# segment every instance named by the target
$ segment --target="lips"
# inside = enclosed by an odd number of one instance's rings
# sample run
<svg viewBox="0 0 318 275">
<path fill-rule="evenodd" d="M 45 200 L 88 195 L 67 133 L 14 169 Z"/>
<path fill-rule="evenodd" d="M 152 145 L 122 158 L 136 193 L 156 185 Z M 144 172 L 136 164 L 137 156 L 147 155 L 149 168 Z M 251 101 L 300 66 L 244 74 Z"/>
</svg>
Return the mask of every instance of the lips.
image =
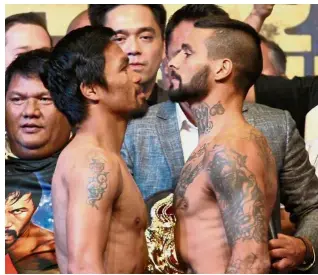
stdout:
<svg viewBox="0 0 318 275">
<path fill-rule="evenodd" d="M 132 69 L 135 70 L 140 70 L 144 68 L 145 64 L 136 62 L 132 63 L 129 64 Z"/>
<path fill-rule="evenodd" d="M 28 134 L 35 133 L 36 133 L 40 131 L 43 127 L 37 124 L 31 123 L 28 123 L 21 125 L 22 131 L 25 133 L 30 133 Z"/>
</svg>

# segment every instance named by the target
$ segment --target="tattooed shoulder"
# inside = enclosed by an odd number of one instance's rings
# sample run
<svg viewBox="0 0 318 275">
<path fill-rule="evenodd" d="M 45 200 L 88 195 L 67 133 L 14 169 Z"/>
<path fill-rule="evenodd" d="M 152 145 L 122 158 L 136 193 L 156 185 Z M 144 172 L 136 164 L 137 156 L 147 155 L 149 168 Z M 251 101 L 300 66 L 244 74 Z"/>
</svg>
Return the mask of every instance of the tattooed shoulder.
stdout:
<svg viewBox="0 0 318 275">
<path fill-rule="evenodd" d="M 89 168 L 89 172 L 90 176 L 88 177 L 87 188 L 88 194 L 87 203 L 91 206 L 97 209 L 99 209 L 97 204 L 102 198 L 105 192 L 108 187 L 109 181 L 109 176 L 110 172 L 106 167 L 106 159 L 100 156 L 96 155 L 91 157 L 90 156 Z"/>
<path fill-rule="evenodd" d="M 254 173 L 248 168 L 247 163 L 248 156 L 222 145 L 215 145 L 211 151 L 208 161 L 207 169 L 213 190 L 217 198 L 222 215 L 225 229 L 229 244 L 232 248 L 237 241 L 252 240 L 262 243 L 267 241 L 265 206 L 265 195 L 258 185 Z"/>
</svg>

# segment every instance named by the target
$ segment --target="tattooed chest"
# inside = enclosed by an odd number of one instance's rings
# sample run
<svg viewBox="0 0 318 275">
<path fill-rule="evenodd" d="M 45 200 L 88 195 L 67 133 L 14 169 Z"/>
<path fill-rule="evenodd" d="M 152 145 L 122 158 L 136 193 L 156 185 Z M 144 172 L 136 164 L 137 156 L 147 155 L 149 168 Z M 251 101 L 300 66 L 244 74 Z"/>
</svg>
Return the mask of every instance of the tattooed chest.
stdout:
<svg viewBox="0 0 318 275">
<path fill-rule="evenodd" d="M 192 153 L 190 157 L 182 170 L 179 181 L 176 188 L 174 196 L 176 205 L 176 207 L 180 206 L 185 198 L 185 193 L 188 187 L 195 179 L 204 168 L 204 163 L 203 161 L 206 150 L 209 143 L 205 143 Z"/>
</svg>

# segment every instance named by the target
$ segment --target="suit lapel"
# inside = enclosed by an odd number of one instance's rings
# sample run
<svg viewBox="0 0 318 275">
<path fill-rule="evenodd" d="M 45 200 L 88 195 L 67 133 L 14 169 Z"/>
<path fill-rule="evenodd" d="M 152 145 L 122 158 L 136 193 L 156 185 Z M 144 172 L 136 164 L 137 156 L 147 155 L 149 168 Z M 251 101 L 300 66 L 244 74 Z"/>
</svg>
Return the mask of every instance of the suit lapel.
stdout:
<svg viewBox="0 0 318 275">
<path fill-rule="evenodd" d="M 176 184 L 181 172 L 181 170 L 184 164 L 184 160 L 181 142 L 180 135 L 178 128 L 178 125 L 176 112 L 176 108 L 175 104 L 170 101 L 166 101 L 168 102 L 163 103 L 158 110 L 156 121 L 156 128 L 162 150 L 166 159 L 171 172 L 172 179 L 174 186 Z"/>
</svg>

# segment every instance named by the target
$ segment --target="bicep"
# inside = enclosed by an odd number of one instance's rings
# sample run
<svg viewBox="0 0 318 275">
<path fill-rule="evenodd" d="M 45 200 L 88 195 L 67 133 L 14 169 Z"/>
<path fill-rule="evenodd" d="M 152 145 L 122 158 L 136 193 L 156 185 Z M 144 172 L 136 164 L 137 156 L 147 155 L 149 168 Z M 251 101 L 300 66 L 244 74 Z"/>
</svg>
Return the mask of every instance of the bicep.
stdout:
<svg viewBox="0 0 318 275">
<path fill-rule="evenodd" d="M 102 255 L 105 249 L 109 230 L 113 203 L 117 191 L 118 181 L 117 171 L 108 165 L 106 161 L 101 158 L 91 158 L 85 168 L 75 170 L 77 174 L 71 178 L 72 182 L 69 183 L 67 212 L 66 223 L 68 251 L 69 255 L 79 259 L 85 253 L 90 253 L 92 257 Z"/>
</svg>

